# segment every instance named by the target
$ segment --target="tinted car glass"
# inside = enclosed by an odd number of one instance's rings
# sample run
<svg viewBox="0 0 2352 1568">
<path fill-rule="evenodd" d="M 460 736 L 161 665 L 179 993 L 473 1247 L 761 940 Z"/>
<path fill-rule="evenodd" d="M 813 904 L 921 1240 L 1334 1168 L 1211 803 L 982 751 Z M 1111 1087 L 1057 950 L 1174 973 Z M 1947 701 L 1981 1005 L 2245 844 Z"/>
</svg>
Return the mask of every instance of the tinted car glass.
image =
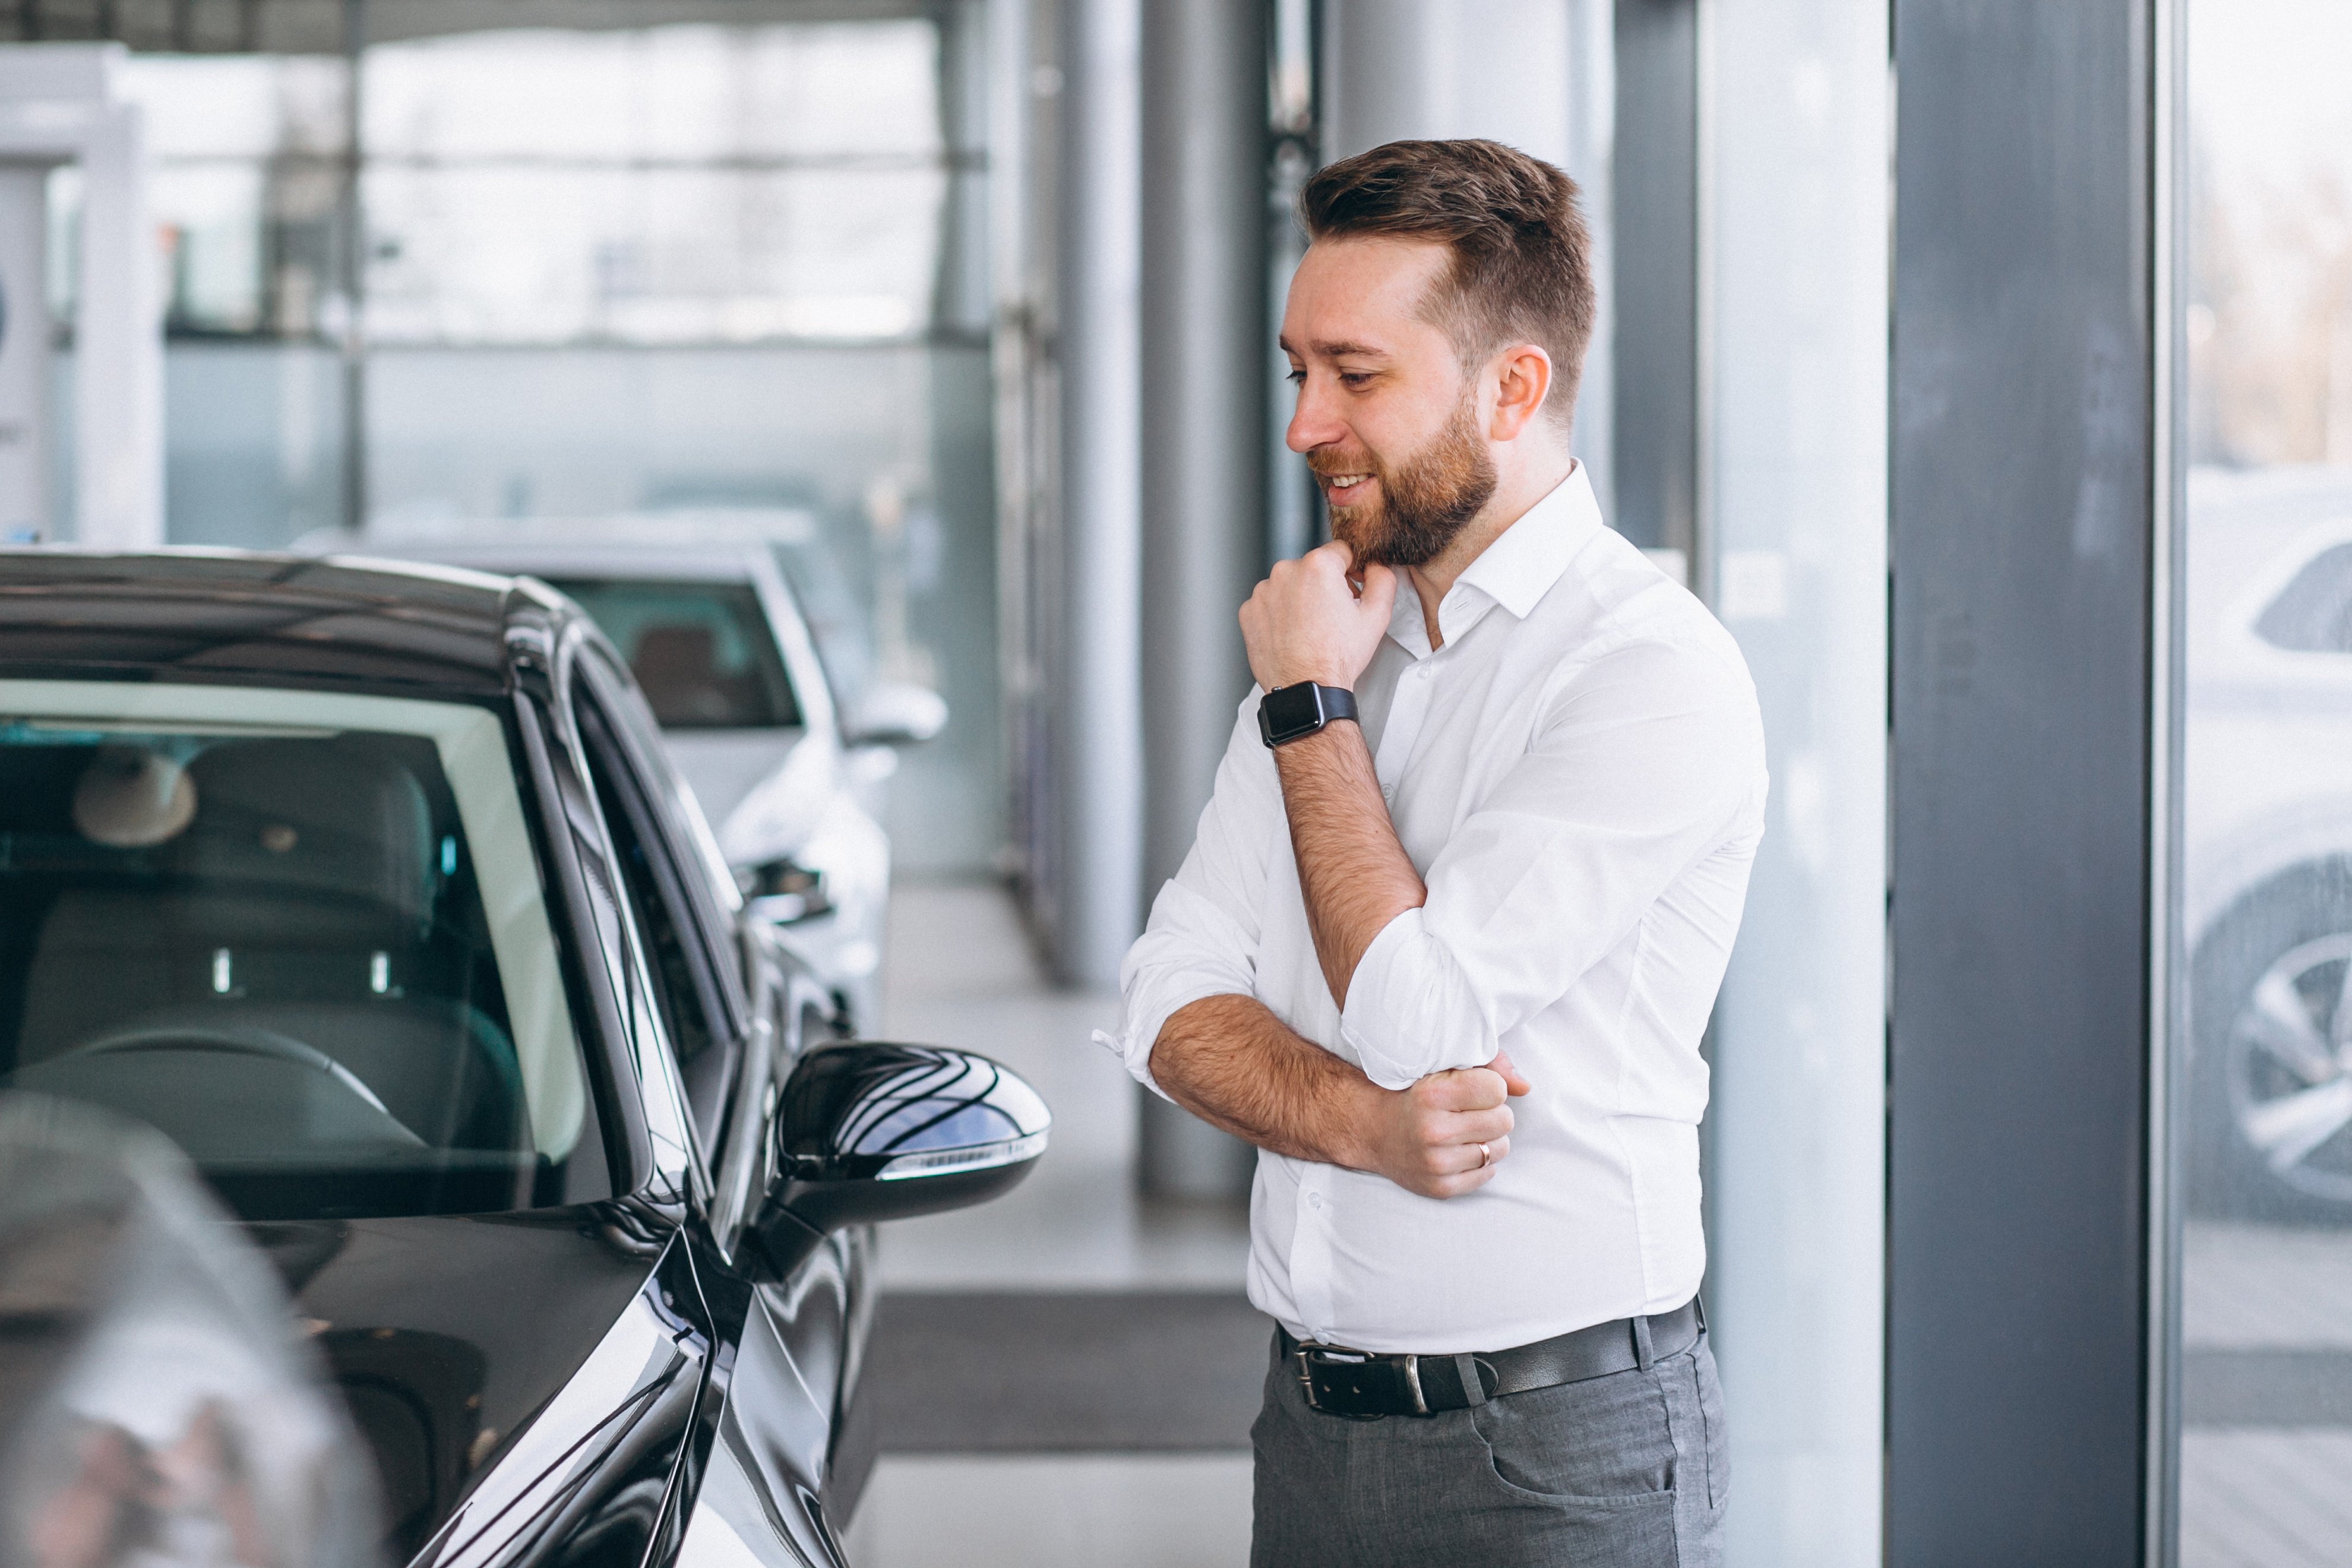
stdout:
<svg viewBox="0 0 2352 1568">
<path fill-rule="evenodd" d="M 2263 610 L 2256 624 L 2257 634 L 2274 646 L 2291 651 L 2352 652 L 2352 542 L 2326 549 L 2305 564 Z"/>
<path fill-rule="evenodd" d="M 657 721 L 667 729 L 782 728 L 801 724 L 800 710 L 764 612 L 749 584 L 729 583 L 566 578 L 550 580 L 585 609 L 625 658 Z"/>
<path fill-rule="evenodd" d="M 594 1122 L 501 727 L 491 713 L 452 704 L 248 689 L 0 680 L 0 1086 L 93 1103 L 152 1125 L 180 1144 L 229 1204 L 248 1219 L 506 1211 L 606 1195 Z"/>
</svg>

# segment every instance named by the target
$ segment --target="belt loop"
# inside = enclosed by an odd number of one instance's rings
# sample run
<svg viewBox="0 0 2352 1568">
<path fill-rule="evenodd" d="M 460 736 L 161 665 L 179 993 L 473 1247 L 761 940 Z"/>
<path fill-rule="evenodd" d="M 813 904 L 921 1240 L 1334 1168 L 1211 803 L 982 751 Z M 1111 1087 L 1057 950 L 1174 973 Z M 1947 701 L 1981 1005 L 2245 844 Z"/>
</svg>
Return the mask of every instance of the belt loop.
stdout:
<svg viewBox="0 0 2352 1568">
<path fill-rule="evenodd" d="M 1649 1318 L 1637 1314 L 1631 1319 L 1633 1342 L 1639 1370 L 1646 1372 L 1652 1367 L 1654 1357 Z"/>
<path fill-rule="evenodd" d="M 1467 1406 L 1475 1409 L 1486 1402 L 1486 1394 L 1476 1360 L 1472 1354 L 1462 1353 L 1452 1357 Z"/>
</svg>

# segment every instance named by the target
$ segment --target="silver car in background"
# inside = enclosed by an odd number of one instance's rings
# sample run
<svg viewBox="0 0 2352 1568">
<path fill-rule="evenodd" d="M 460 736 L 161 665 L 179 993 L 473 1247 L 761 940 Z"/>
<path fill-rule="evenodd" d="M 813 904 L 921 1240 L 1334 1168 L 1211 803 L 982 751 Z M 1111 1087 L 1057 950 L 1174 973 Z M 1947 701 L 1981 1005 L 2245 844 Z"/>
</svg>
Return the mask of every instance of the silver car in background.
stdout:
<svg viewBox="0 0 2352 1568">
<path fill-rule="evenodd" d="M 765 525 L 752 518 L 628 517 L 587 521 L 539 520 L 470 527 L 462 539 L 367 538 L 362 551 L 542 579 L 583 606 L 627 661 L 661 727 L 671 761 L 697 796 L 745 894 L 835 992 L 853 1027 L 866 1033 L 877 1027 L 891 850 L 882 823 L 898 748 L 932 738 L 948 720 L 946 702 L 929 689 L 868 676 L 853 627 L 831 627 L 837 656 L 828 664 L 782 560 L 808 546 L 806 530 L 777 526 L 801 514 L 781 514 Z"/>
<path fill-rule="evenodd" d="M 2344 469 L 2277 468 L 2241 472 L 2200 468 L 2189 479 L 2184 807 L 2184 932 L 2190 961 L 2188 1131 L 2191 1192 L 2205 1213 L 2238 1218 L 2352 1226 L 2352 474 Z"/>
</svg>

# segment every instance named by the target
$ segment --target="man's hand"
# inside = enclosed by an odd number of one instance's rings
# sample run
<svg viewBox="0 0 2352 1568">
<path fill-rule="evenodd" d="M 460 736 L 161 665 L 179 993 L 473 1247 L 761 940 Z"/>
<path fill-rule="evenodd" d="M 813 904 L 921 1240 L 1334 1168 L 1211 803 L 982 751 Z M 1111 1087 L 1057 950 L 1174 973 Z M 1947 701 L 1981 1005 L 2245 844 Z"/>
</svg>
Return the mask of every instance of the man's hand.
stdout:
<svg viewBox="0 0 2352 1568">
<path fill-rule="evenodd" d="M 1507 1098 L 1528 1094 L 1529 1088 L 1505 1054 L 1499 1053 L 1487 1066 L 1432 1074 L 1402 1091 L 1384 1092 L 1370 1117 L 1359 1129 L 1360 1152 L 1347 1163 L 1384 1176 L 1412 1193 L 1441 1199 L 1463 1195 L 1490 1182 L 1507 1152 L 1515 1118 Z"/>
<path fill-rule="evenodd" d="M 1354 554 L 1347 543 L 1334 540 L 1295 560 L 1277 563 L 1239 612 L 1252 675 L 1265 691 L 1304 681 L 1350 689 L 1370 662 L 1389 626 L 1398 584 L 1394 572 L 1381 564 L 1362 567 L 1360 597 L 1349 579 Z"/>
</svg>

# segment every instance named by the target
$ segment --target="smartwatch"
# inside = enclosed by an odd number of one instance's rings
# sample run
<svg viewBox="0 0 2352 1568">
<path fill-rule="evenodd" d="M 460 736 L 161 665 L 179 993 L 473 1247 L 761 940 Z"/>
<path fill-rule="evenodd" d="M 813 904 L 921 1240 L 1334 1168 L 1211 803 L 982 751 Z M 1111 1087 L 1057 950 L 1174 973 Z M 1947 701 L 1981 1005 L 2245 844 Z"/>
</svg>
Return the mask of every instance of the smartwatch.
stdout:
<svg viewBox="0 0 2352 1568">
<path fill-rule="evenodd" d="M 1315 734 L 1335 720 L 1357 721 L 1357 708 L 1351 690 L 1304 681 L 1272 689 L 1263 696 L 1258 713 L 1261 736 L 1269 749 Z"/>
</svg>

